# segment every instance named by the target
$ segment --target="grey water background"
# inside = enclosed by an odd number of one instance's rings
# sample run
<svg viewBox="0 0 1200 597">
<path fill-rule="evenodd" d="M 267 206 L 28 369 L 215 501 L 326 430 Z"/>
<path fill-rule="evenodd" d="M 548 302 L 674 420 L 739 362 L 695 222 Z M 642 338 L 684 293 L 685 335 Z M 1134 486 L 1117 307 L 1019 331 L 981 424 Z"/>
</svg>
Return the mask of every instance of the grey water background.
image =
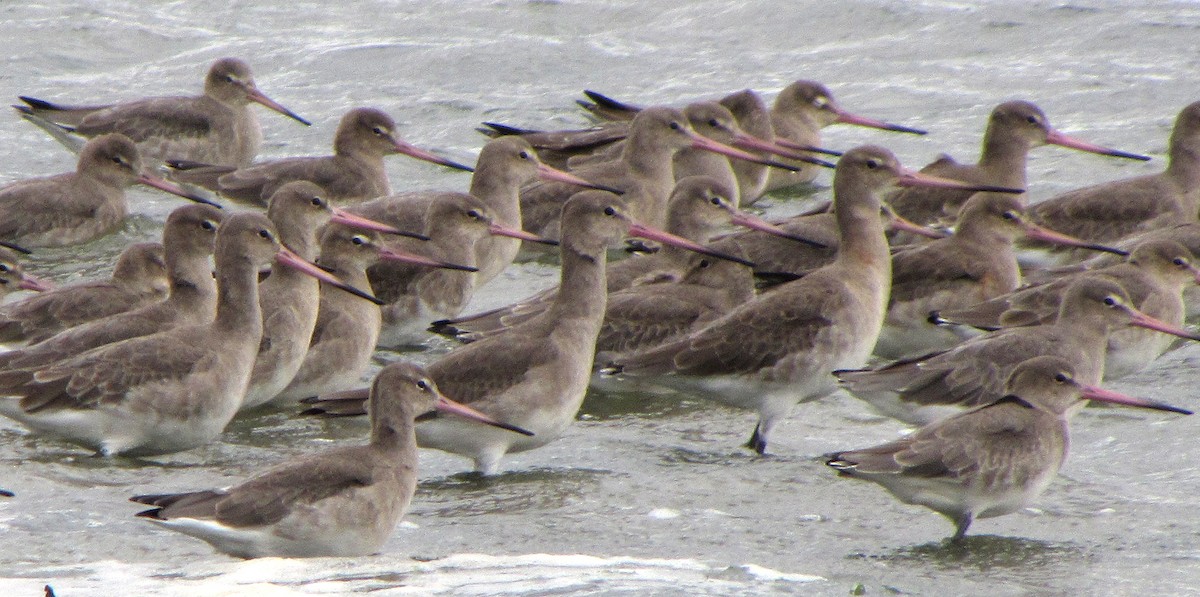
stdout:
<svg viewBox="0 0 1200 597">
<path fill-rule="evenodd" d="M 837 478 L 820 462 L 823 452 L 887 441 L 905 430 L 842 394 L 799 407 L 776 433 L 773 457 L 756 458 L 738 447 L 752 428 L 753 415 L 682 397 L 597 392 L 565 437 L 542 449 L 508 458 L 502 476 L 486 483 L 461 474 L 469 464 L 442 452 L 422 453 L 422 483 L 409 514 L 382 554 L 371 558 L 237 561 L 213 552 L 206 544 L 135 520 L 129 494 L 226 486 L 281 460 L 364 437 L 362 422 L 301 419 L 283 413 L 235 422 L 218 443 L 151 463 L 93 459 L 70 445 L 28 435 L 12 422 L 0 421 L 0 485 L 18 494 L 0 503 L 0 594 L 37 596 L 48 582 L 61 595 L 429 595 L 1094 594 L 1200 594 L 1197 419 L 1106 409 L 1089 410 L 1075 420 L 1072 454 L 1058 479 L 1031 510 L 976 523 L 966 550 L 943 545 L 952 526 L 926 509 L 899 504 L 878 487 Z M 930 130 L 923 138 L 838 126 L 826 129 L 824 145 L 842 150 L 863 143 L 882 143 L 915 168 L 946 152 L 973 161 L 990 107 L 1009 98 L 1033 99 L 1059 129 L 1099 143 L 1155 156 L 1146 165 L 1042 147 L 1029 157 L 1031 201 L 1087 184 L 1159 171 L 1176 112 L 1197 97 L 1200 6 L 1192 2 L 715 1 L 279 2 L 194 0 L 173 2 L 13 2 L 0 4 L 0 35 L 7 58 L 0 93 L 87 102 L 197 92 L 210 61 L 228 55 L 249 60 L 263 91 L 316 123 L 309 129 L 262 110 L 267 157 L 326 153 L 339 116 L 352 106 L 378 106 L 396 117 L 407 140 L 460 161 L 472 161 L 484 139 L 471 129 L 484 119 L 546 128 L 587 124 L 572 102 L 585 87 L 643 103 L 680 103 L 750 87 L 770 95 L 797 78 L 823 80 L 850 110 Z M 134 190 L 133 217 L 120 233 L 81 247 L 38 252 L 31 268 L 60 282 L 104 275 L 115 254 L 129 242 L 157 237 L 174 199 Z M 73 156 L 14 115 L 0 121 L 0 181 L 72 169 Z M 1199 347 L 1187 345 L 1112 388 L 1195 407 Z M 556 269 L 544 264 L 516 265 L 476 297 L 472 308 L 508 303 L 556 280 Z M 393 189 L 467 189 L 469 176 L 396 157 L 388 163 Z M 828 174 L 815 187 L 762 202 L 767 215 L 787 215 L 828 197 Z M 378 354 L 380 363 L 402 357 L 427 362 L 451 346 L 433 339 L 423 351 Z"/>
</svg>

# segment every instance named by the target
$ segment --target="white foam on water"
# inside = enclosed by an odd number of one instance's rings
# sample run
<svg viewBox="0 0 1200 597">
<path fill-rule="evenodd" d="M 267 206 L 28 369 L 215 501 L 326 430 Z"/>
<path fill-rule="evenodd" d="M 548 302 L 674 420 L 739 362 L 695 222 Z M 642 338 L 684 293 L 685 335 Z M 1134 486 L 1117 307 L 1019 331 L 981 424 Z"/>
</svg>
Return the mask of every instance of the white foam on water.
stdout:
<svg viewBox="0 0 1200 597">
<path fill-rule="evenodd" d="M 663 520 L 676 518 L 680 516 L 680 512 L 679 511 L 667 508 L 656 508 L 647 513 L 648 518 Z"/>
<path fill-rule="evenodd" d="M 110 561 L 47 570 L 47 580 L 21 579 L 0 579 L 0 592 L 7 594 L 36 594 L 47 581 L 62 595 L 98 594 L 119 586 L 125 594 L 152 594 L 162 597 L 211 597 L 241 595 L 283 597 L 369 592 L 374 595 L 538 596 L 602 588 L 605 593 L 705 595 L 747 594 L 788 585 L 825 581 L 821 576 L 783 572 L 752 564 L 725 566 L 692 559 L 662 559 L 619 556 L 605 557 L 582 554 L 530 554 L 511 556 L 457 554 L 424 563 L 390 555 L 359 558 L 325 558 L 303 559 L 267 558 L 187 566 L 186 570 Z"/>
</svg>

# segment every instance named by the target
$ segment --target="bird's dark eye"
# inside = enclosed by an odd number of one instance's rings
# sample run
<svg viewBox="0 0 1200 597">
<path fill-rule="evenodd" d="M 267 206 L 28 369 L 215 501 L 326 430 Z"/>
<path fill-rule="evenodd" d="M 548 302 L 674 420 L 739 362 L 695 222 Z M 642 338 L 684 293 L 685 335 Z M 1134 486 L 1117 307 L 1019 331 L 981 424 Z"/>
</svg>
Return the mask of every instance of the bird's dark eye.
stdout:
<svg viewBox="0 0 1200 597">
<path fill-rule="evenodd" d="M 531 159 L 529 153 L 525 151 L 522 151 L 518 154 L 521 159 L 527 160 Z"/>
<path fill-rule="evenodd" d="M 217 225 L 213 222 L 209 220 L 205 220 L 201 222 L 201 227 L 205 230 L 212 231 L 216 229 Z"/>
<path fill-rule="evenodd" d="M 673 121 L 669 123 L 669 128 L 673 130 L 679 130 L 683 127 L 677 122 Z"/>
<path fill-rule="evenodd" d="M 377 135 L 378 136 L 383 136 L 385 133 L 384 129 L 380 127 L 373 127 L 372 130 L 373 134 Z"/>
<path fill-rule="evenodd" d="M 1054 376 L 1054 380 L 1059 383 L 1066 383 L 1070 378 L 1065 373 L 1059 372 Z"/>
<path fill-rule="evenodd" d="M 11 271 L 11 269 L 9 265 L 5 264 L 0 264 L 0 272 L 6 273 Z"/>
<path fill-rule="evenodd" d="M 604 214 L 607 216 L 613 216 L 616 214 L 616 210 L 613 206 L 609 206 L 604 209 Z"/>
<path fill-rule="evenodd" d="M 699 267 L 704 268 L 710 267 L 712 265 L 711 264 L 710 260 L 706 259 L 702 259 L 699 263 Z"/>
<path fill-rule="evenodd" d="M 468 216 L 475 219 L 479 219 L 481 218 L 481 214 L 476 210 L 469 210 L 467 213 Z"/>
<path fill-rule="evenodd" d="M 865 166 L 869 169 L 877 169 L 880 165 L 879 161 L 872 159 L 868 159 Z"/>
<path fill-rule="evenodd" d="M 1182 267 L 1187 265 L 1187 261 L 1185 259 L 1181 258 L 1176 258 L 1172 261 L 1174 265 Z"/>
<path fill-rule="evenodd" d="M 235 82 L 235 79 L 233 75 L 225 75 L 224 79 L 226 80 L 224 81 L 231 83 Z"/>
<path fill-rule="evenodd" d="M 362 236 L 354 236 L 351 240 L 352 243 L 359 246 L 364 245 L 368 242 L 366 238 Z"/>
<path fill-rule="evenodd" d="M 261 229 L 257 232 L 259 236 L 264 239 L 271 240 L 272 236 L 271 232 L 265 229 Z"/>
<path fill-rule="evenodd" d="M 1017 219 L 1017 215 L 1013 212 L 1007 211 L 1002 214 L 1003 219 L 1012 221 Z"/>
<path fill-rule="evenodd" d="M 711 204 L 716 205 L 720 205 L 722 201 L 720 197 L 712 197 L 710 200 Z"/>
<path fill-rule="evenodd" d="M 709 119 L 708 124 L 710 126 L 716 128 L 720 126 L 720 122 L 716 119 Z"/>
<path fill-rule="evenodd" d="M 1028 123 L 1033 124 L 1038 124 L 1038 118 L 1035 116 L 1027 116 L 1026 119 Z"/>
<path fill-rule="evenodd" d="M 1109 296 L 1104 298 L 1103 303 L 1107 306 L 1115 306 L 1118 302 L 1116 298 L 1111 296 Z"/>
<path fill-rule="evenodd" d="M 423 391 L 428 391 L 431 387 L 428 381 L 422 379 L 417 381 L 416 384 L 417 388 Z"/>
<path fill-rule="evenodd" d="M 325 203 L 323 199 L 319 197 L 313 196 L 310 200 L 311 205 L 317 207 L 322 207 Z"/>
</svg>

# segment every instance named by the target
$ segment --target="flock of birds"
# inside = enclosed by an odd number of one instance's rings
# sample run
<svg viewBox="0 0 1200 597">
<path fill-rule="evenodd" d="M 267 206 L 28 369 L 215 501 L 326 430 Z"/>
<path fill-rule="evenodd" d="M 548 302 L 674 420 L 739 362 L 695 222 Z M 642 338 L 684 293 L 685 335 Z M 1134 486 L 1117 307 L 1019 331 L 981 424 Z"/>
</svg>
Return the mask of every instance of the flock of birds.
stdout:
<svg viewBox="0 0 1200 597">
<path fill-rule="evenodd" d="M 785 88 L 770 106 L 752 90 L 682 108 L 633 106 L 590 91 L 582 103 L 601 123 L 585 130 L 539 131 L 486 122 L 487 141 L 473 169 L 401 141 L 392 118 L 376 108 L 353 108 L 339 122 L 331 156 L 255 161 L 262 139 L 252 102 L 308 125 L 307 121 L 259 91 L 245 62 L 227 57 L 212 64 L 200 96 L 151 98 L 109 105 L 70 106 L 22 96 L 19 114 L 80 153 L 76 172 L 12 183 L 0 190 L 0 289 L 41 291 L 0 306 L 0 412 L 31 430 L 112 456 L 144 457 L 174 453 L 212 442 L 239 413 L 309 402 L 307 414 L 371 416 L 370 442 L 285 463 L 232 488 L 132 497 L 153 507 L 137 515 L 241 557 L 371 554 L 379 550 L 407 508 L 417 482 L 417 446 L 462 454 L 485 476 L 500 471 L 505 454 L 538 448 L 564 434 L 592 384 L 671 388 L 759 413 L 747 447 L 765 454 L 773 431 L 795 405 L 844 388 L 881 412 L 922 427 L 891 443 L 829 455 L 827 464 L 842 475 L 873 481 L 907 503 L 923 505 L 952 519 L 960 540 L 974 520 L 1018 511 L 1044 491 L 1066 458 L 1070 419 L 1090 400 L 1190 414 L 1188 410 L 1100 389 L 1098 383 L 1145 367 L 1179 338 L 1200 339 L 1182 327 L 1200 272 L 1194 262 L 1200 243 L 1200 102 L 1179 113 L 1163 173 L 1101 184 L 1028 205 L 1023 199 L 1028 151 L 1049 144 L 1122 159 L 1150 159 L 1065 136 L 1029 101 L 1008 101 L 991 111 L 978 163 L 965 165 L 945 156 L 918 172 L 903 168 L 886 148 L 865 145 L 842 153 L 820 147 L 820 129 L 840 122 L 918 135 L 924 131 L 852 115 L 819 83 L 800 80 Z M 125 189 L 139 182 L 195 201 L 170 213 L 160 243 L 134 243 L 120 257 L 110 278 L 51 290 L 18 263 L 22 249 L 84 243 L 111 232 L 126 217 Z M 556 246 L 561 259 L 561 284 L 504 308 L 463 315 L 470 295 L 521 256 L 540 255 Z M 382 160 L 396 153 L 473 173 L 469 192 L 391 192 Z M 809 183 L 825 168 L 833 169 L 833 201 L 809 213 L 772 223 L 742 210 L 771 190 Z M 465 342 L 425 368 L 401 362 L 383 367 L 369 388 L 359 387 L 373 350 L 427 339 L 430 330 Z M 607 262 L 615 243 L 633 238 L 628 259 Z M 264 208 L 226 211 L 221 199 Z M 864 369 L 872 355 L 894 361 Z"/>
</svg>

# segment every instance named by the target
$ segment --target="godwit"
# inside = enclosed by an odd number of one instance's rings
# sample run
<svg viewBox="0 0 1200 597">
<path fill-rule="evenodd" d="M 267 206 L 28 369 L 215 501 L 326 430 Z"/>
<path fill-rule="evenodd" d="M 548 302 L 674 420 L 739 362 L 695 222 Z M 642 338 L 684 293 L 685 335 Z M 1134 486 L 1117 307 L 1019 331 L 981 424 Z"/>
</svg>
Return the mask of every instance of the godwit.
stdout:
<svg viewBox="0 0 1200 597">
<path fill-rule="evenodd" d="M 125 194 L 126 189 L 136 183 L 145 184 L 197 202 L 215 205 L 157 177 L 142 172 L 142 162 L 136 147 L 127 137 L 119 134 L 108 134 L 90 140 L 83 148 L 75 171 L 54 176 L 22 180 L 0 188 L 0 239 L 34 247 L 62 246 L 85 242 L 113 231 L 129 215 Z"/>
<path fill-rule="evenodd" d="M 105 346 L 56 363 L 46 363 L 27 371 L 7 371 L 1 375 L 2 394 L 11 397 L 0 400 L 0 411 L 28 427 L 93 449 L 102 455 L 141 456 L 167 454 L 197 447 L 217 437 L 241 404 L 261 337 L 262 323 L 257 294 L 258 272 L 280 253 L 290 253 L 279 244 L 274 226 L 260 213 L 240 213 L 229 216 L 222 225 L 214 248 L 219 289 L 215 318 L 209 323 L 185 326 Z M 319 268 L 293 256 L 284 262 L 333 283 L 341 283 Z"/>
<path fill-rule="evenodd" d="M 558 438 L 575 418 L 588 386 L 596 341 L 606 306 L 605 266 L 607 247 L 632 230 L 659 242 L 670 243 L 674 238 L 630 220 L 625 203 L 609 192 L 584 191 L 573 196 L 563 208 L 562 284 L 553 305 L 546 313 L 502 334 L 456 349 L 427 367 L 430 374 L 447 392 L 453 392 L 458 399 L 497 420 L 529 430 L 536 435 L 495 434 L 488 428 L 440 417 L 417 425 L 418 444 L 471 457 L 479 473 L 490 474 L 498 471 L 503 454 L 534 449 Z M 319 402 L 310 412 L 347 414 L 362 413 L 362 392 L 354 392 Z"/>
<path fill-rule="evenodd" d="M 283 184 L 297 180 L 306 180 L 317 184 L 325 190 L 330 200 L 339 203 L 359 202 L 391 194 L 383 160 L 385 156 L 400 153 L 437 164 L 468 171 L 472 169 L 415 147 L 399 138 L 392 118 L 380 110 L 372 108 L 357 108 L 344 115 L 335 133 L 333 156 L 284 158 L 241 167 L 224 166 L 186 161 L 170 161 L 173 171 L 171 177 L 177 181 L 202 186 L 226 197 L 259 205 L 265 205 L 270 196 Z"/>
<path fill-rule="evenodd" d="M 1150 316 L 1174 326 L 1180 326 L 1184 323 L 1185 307 L 1182 295 L 1185 287 L 1200 284 L 1200 270 L 1195 266 L 1193 253 L 1178 242 L 1163 239 L 1146 241 L 1136 246 L 1127 261 L 1084 273 L 1068 274 L 1052 282 L 1019 289 L 979 304 L 958 309 L 942 310 L 930 316 L 931 320 L 961 324 L 991 330 L 1007 327 L 1050 323 L 1056 318 L 1066 290 L 1079 277 L 1093 273 L 1115 279 L 1128 293 L 1134 307 Z M 1142 328 L 1126 327 L 1110 333 L 1105 360 L 1105 379 L 1115 379 L 1141 369 L 1167 350 L 1174 341 L 1174 337 Z"/>
<path fill-rule="evenodd" d="M 1111 244 L 1136 234 L 1176 224 L 1195 222 L 1200 204 L 1200 101 L 1184 108 L 1177 117 L 1169 142 L 1167 168 L 1161 173 L 1113 181 L 1079 189 L 1042 201 L 1030 208 L 1031 216 L 1040 223 L 1090 241 Z"/>
<path fill-rule="evenodd" d="M 1011 101 L 1000 104 L 992 111 L 983 139 L 983 147 L 977 164 L 960 164 L 947 154 L 920 170 L 932 175 L 979 184 L 1026 188 L 1026 164 L 1028 152 L 1035 147 L 1050 144 L 1104 155 L 1148 161 L 1148 157 L 1105 148 L 1064 134 L 1054 129 L 1041 109 L 1029 101 Z M 946 218 L 953 220 L 971 193 L 961 191 L 910 189 L 888 198 L 889 203 L 902 216 L 919 224 L 929 224 Z M 1064 233 L 1075 234 L 1074 230 L 1062 229 Z M 1050 228 L 1060 230 L 1049 223 Z"/>
<path fill-rule="evenodd" d="M 288 557 L 356 556 L 378 553 L 407 509 L 417 486 L 418 452 L 414 429 L 417 419 L 441 412 L 490 425 L 501 425 L 485 415 L 445 397 L 424 370 L 410 363 L 395 363 L 382 369 L 371 389 L 371 434 L 369 444 L 330 450 L 278 466 L 232 488 L 184 493 L 134 496 L 131 501 L 156 506 L 137 514 L 167 528 L 204 540 L 223 553 L 244 558 L 275 556 Z"/>
<path fill-rule="evenodd" d="M 947 412 L 988 403 L 1002 396 L 1004 380 L 1021 361 L 1037 356 L 1056 356 L 1068 360 L 1081 383 L 1097 384 L 1103 379 L 1107 342 L 1111 332 L 1122 326 L 1132 325 L 1192 339 L 1200 337 L 1185 330 L 1150 317 L 1134 308 L 1127 293 L 1116 281 L 1103 276 L 1089 275 L 1073 282 L 1066 292 L 1054 323 L 1006 329 L 974 338 L 950 350 L 900 361 L 874 369 L 840 370 L 834 373 L 849 392 L 871 404 L 885 414 L 908 422 L 925 423 Z"/>
<path fill-rule="evenodd" d="M 834 262 L 746 303 L 720 319 L 679 340 L 622 358 L 610 366 L 607 371 L 639 376 L 660 375 L 659 382 L 759 412 L 759 419 L 748 445 L 759 453 L 765 452 L 772 429 L 796 402 L 818 398 L 837 388 L 829 372 L 846 366 L 839 363 L 864 363 L 876 341 L 886 311 L 891 275 L 890 255 L 880 215 L 880 192 L 893 184 L 910 185 L 959 185 L 904 170 L 890 151 L 876 146 L 862 146 L 844 154 L 834 175 L 834 207 L 841 241 Z"/>
<path fill-rule="evenodd" d="M 131 244 L 120 254 L 109 278 L 68 285 L 17 301 L 0 306 L 0 342 L 10 343 L 15 342 L 38 343 L 66 329 L 152 304 L 165 299 L 168 294 L 170 283 L 162 244 L 155 242 Z"/>
<path fill-rule="evenodd" d="M 980 407 L 931 424 L 898 440 L 870 448 L 834 453 L 826 463 L 842 475 L 878 483 L 903 502 L 925 506 L 949 518 L 957 527 L 951 541 L 961 541 L 974 519 L 1002 516 L 1026 507 L 1044 492 L 1066 459 L 1070 442 L 1069 421 L 1084 399 L 1187 414 L 1191 411 L 1147 400 L 1126 396 L 1083 383 L 1067 360 L 1046 355 L 1021 362 L 1007 378 L 1004 395 Z"/>
<path fill-rule="evenodd" d="M 59 139 L 64 132 L 90 138 L 116 132 L 131 138 L 148 161 L 155 163 L 173 159 L 241 167 L 249 165 L 257 154 L 262 142 L 262 133 L 257 117 L 249 107 L 249 103 L 258 103 L 306 125 L 310 123 L 265 95 L 257 88 L 248 65 L 238 58 L 223 58 L 213 63 L 206 76 L 204 94 L 199 96 L 155 97 L 105 105 L 82 106 L 60 105 L 25 96 L 19 97 L 26 105 L 13 107 Z"/>
</svg>

